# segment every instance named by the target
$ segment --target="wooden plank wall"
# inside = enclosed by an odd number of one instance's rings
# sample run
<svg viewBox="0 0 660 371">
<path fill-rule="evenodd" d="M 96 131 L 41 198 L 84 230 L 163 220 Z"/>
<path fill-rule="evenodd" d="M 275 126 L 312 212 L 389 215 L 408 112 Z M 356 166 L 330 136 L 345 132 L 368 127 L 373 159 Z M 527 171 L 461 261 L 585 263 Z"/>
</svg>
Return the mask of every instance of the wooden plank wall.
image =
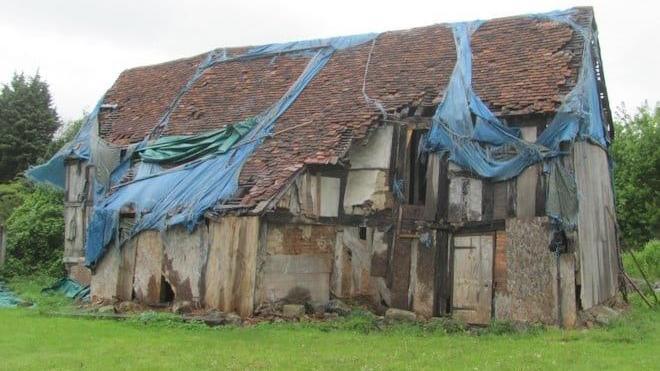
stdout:
<svg viewBox="0 0 660 371">
<path fill-rule="evenodd" d="M 516 179 L 517 183 L 516 206 L 516 215 L 520 218 L 530 218 L 536 216 L 536 199 L 537 185 L 539 173 L 539 165 L 532 165 L 524 170 Z M 526 126 L 521 128 L 522 136 L 525 141 L 530 142 L 535 142 L 537 137 L 537 126 Z"/>
<path fill-rule="evenodd" d="M 209 244 L 208 261 L 205 276 L 205 289 L 204 302 L 209 307 L 217 308 L 224 312 L 235 312 L 244 318 L 253 314 L 256 277 L 256 256 L 259 245 L 260 221 L 258 216 L 246 217 L 226 216 L 216 221 L 210 221 L 209 226 Z"/>
<path fill-rule="evenodd" d="M 137 246 L 133 287 L 135 293 L 135 297 L 139 302 L 151 305 L 160 303 L 162 271 L 162 262 L 163 250 L 160 232 L 150 230 L 140 233 L 137 237 Z"/>
<path fill-rule="evenodd" d="M 192 234 L 184 226 L 177 226 L 169 229 L 162 235 L 163 247 L 162 276 L 171 287 L 177 301 L 189 301 L 198 307 L 205 290 L 204 277 L 209 247 L 207 223 L 200 223 Z"/>
<path fill-rule="evenodd" d="M 581 295 L 582 309 L 588 309 L 616 295 L 618 287 L 617 278 L 618 274 L 617 255 L 615 231 L 615 223 L 612 217 L 615 212 L 613 195 L 606 152 L 601 148 L 586 142 L 576 142 L 573 147 L 573 159 L 576 178 L 579 205 L 578 220 L 578 248 L 580 260 Z"/>
</svg>

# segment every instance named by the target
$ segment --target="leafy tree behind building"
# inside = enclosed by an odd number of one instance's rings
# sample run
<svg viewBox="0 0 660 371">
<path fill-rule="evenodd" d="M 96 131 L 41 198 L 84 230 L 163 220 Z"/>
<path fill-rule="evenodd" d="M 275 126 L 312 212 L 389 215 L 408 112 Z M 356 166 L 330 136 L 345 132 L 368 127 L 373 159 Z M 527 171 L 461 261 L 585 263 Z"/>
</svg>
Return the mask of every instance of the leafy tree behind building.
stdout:
<svg viewBox="0 0 660 371">
<path fill-rule="evenodd" d="M 648 105 L 642 105 L 633 116 L 622 110 L 615 123 L 616 135 L 611 148 L 614 161 L 614 179 L 616 195 L 618 219 L 624 237 L 629 246 L 640 249 L 647 241 L 660 238 L 660 104 L 651 109 Z"/>
<path fill-rule="evenodd" d="M 53 137 L 59 125 L 59 118 L 53 105 L 48 85 L 38 73 L 34 76 L 27 76 L 22 73 L 13 75 L 12 81 L 0 89 L 0 181 L 7 181 L 12 179 L 18 174 L 37 162 L 46 155 Z"/>
</svg>

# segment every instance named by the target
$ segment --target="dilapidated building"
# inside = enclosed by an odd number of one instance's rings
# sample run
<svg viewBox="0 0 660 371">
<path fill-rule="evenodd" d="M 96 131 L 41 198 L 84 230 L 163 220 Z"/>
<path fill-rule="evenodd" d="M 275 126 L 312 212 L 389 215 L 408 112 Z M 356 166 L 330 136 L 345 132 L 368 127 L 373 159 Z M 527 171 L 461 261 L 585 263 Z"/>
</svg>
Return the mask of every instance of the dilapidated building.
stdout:
<svg viewBox="0 0 660 371">
<path fill-rule="evenodd" d="M 587 309 L 614 296 L 618 287 L 618 259 L 613 196 L 607 148 L 613 132 L 592 8 L 576 8 L 567 11 L 456 24 L 442 24 L 400 31 L 254 47 L 219 49 L 201 55 L 123 72 L 97 105 L 76 140 L 45 167 L 32 169 L 31 177 L 66 187 L 66 265 L 71 276 L 90 283 L 94 299 L 135 300 L 148 304 L 184 300 L 248 317 L 267 304 L 300 298 L 323 303 L 334 297 L 363 301 L 377 308 L 403 308 L 427 317 L 449 314 L 471 323 L 486 323 L 493 319 L 574 324 L 578 310 Z"/>
</svg>

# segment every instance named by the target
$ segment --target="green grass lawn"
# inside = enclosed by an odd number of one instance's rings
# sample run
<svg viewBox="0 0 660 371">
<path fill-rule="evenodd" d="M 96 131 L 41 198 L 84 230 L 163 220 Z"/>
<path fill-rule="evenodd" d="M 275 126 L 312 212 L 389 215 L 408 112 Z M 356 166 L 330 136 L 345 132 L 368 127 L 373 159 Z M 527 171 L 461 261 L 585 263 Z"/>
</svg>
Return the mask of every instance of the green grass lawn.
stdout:
<svg viewBox="0 0 660 371">
<path fill-rule="evenodd" d="M 162 321 L 149 322 L 78 319 L 47 316 L 37 310 L 24 308 L 0 310 L 0 368 L 9 370 L 30 369 L 253 369 L 467 369 L 475 370 L 504 369 L 620 369 L 649 370 L 660 368 L 660 350 L 658 312 L 637 306 L 627 317 L 605 328 L 569 331 L 551 329 L 502 335 L 446 334 L 441 331 L 427 331 L 412 325 L 404 325 L 380 331 L 366 332 L 359 317 L 351 318 L 336 326 L 312 324 L 267 324 L 241 328 L 209 328 L 198 325 L 186 325 Z"/>
<path fill-rule="evenodd" d="M 33 277 L 9 282 L 14 291 L 36 304 L 35 308 L 0 309 L 0 369 L 14 370 L 77 369 L 318 369 L 466 369 L 474 370 L 509 369 L 622 369 L 645 370 L 660 369 L 660 318 L 658 310 L 645 308 L 637 297 L 633 297 L 632 310 L 624 317 L 606 327 L 584 330 L 568 330 L 532 328 L 522 332 L 513 330 L 507 323 L 496 323 L 480 332 L 466 331 L 449 323 L 438 326 L 404 324 L 383 328 L 377 326 L 373 316 L 361 312 L 332 322 L 263 324 L 247 327 L 223 327 L 211 328 L 201 324 L 184 323 L 174 315 L 148 313 L 123 321 L 61 317 L 48 315 L 53 312 L 71 312 L 75 310 L 68 299 L 55 295 L 42 295 L 39 290 L 53 281 L 47 277 Z"/>
</svg>

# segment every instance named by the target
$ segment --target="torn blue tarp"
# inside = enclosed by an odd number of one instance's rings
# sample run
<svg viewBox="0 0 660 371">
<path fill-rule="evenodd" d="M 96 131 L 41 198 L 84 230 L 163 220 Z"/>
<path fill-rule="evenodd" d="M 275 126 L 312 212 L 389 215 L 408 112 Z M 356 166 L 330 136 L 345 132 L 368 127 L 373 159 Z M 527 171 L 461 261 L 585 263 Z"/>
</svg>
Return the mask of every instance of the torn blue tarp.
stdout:
<svg viewBox="0 0 660 371">
<path fill-rule="evenodd" d="M 149 229 L 163 230 L 174 225 L 185 225 L 191 232 L 200 220 L 205 212 L 221 201 L 231 198 L 237 191 L 239 174 L 244 164 L 264 140 L 271 134 L 274 123 L 289 107 L 313 78 L 325 65 L 336 50 L 368 41 L 376 35 L 364 35 L 305 42 L 281 44 L 255 48 L 242 56 L 231 58 L 224 53 L 213 53 L 214 57 L 208 58 L 192 77 L 191 81 L 199 78 L 205 69 L 219 62 L 241 58 L 252 58 L 280 53 L 307 51 L 311 57 L 306 68 L 285 94 L 265 111 L 250 119 L 255 122 L 254 127 L 231 148 L 217 151 L 170 169 L 155 168 L 153 164 L 141 163 L 137 170 L 138 177 L 128 183 L 114 185 L 107 194 L 97 198 L 88 227 L 86 243 L 86 263 L 93 266 L 103 254 L 105 247 L 113 240 L 120 243 L 117 229 L 121 207 L 130 206 L 135 212 L 136 218 L 134 226 L 128 233 L 128 237 Z M 168 124 L 169 115 L 176 106 L 178 101 L 193 84 L 187 83 L 156 127 L 161 129 Z M 130 165 L 130 155 L 112 173 L 111 179 L 121 179 Z M 139 152 L 146 144 L 146 140 L 135 148 Z"/>
<path fill-rule="evenodd" d="M 96 128 L 96 121 L 102 99 L 97 104 L 92 112 L 85 117 L 82 127 L 72 141 L 66 144 L 44 164 L 30 168 L 26 173 L 27 177 L 33 181 L 46 183 L 61 189 L 65 188 L 65 180 L 64 161 L 69 158 L 86 160 L 90 160 L 91 149 L 92 133 Z"/>
<path fill-rule="evenodd" d="M 477 96 L 472 87 L 472 67 L 470 41 L 471 35 L 484 22 L 480 21 L 452 24 L 457 53 L 457 61 L 442 101 L 433 117 L 431 129 L 426 139 L 426 148 L 432 151 L 447 152 L 452 162 L 485 178 L 497 181 L 506 180 L 517 176 L 526 168 L 533 164 L 561 155 L 560 143 L 578 139 L 591 141 L 604 147 L 608 145 L 603 123 L 591 48 L 593 37 L 592 31 L 579 26 L 571 20 L 569 11 L 532 16 L 567 23 L 583 36 L 584 44 L 581 67 L 576 85 L 565 98 L 553 120 L 534 143 L 524 141 L 516 129 L 508 127 L 497 118 Z"/>
</svg>

